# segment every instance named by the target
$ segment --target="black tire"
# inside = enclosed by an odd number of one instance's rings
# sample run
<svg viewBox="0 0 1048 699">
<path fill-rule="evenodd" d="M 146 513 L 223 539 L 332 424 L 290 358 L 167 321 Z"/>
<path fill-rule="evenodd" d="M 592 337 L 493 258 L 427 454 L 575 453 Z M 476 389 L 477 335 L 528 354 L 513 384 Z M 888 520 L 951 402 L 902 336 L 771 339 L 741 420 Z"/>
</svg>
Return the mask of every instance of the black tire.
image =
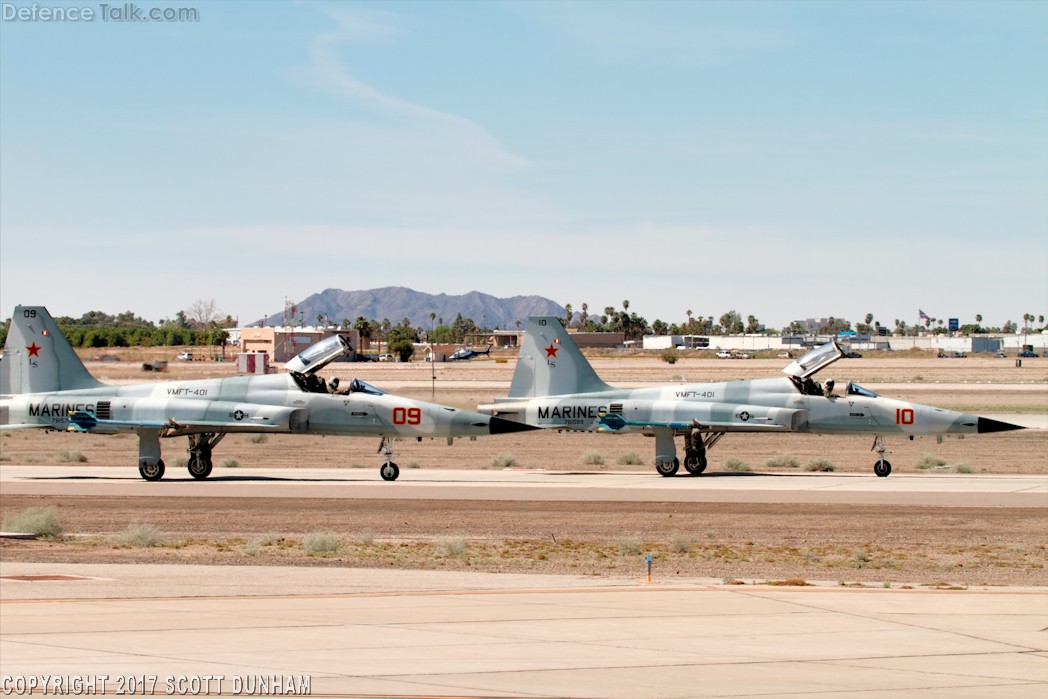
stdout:
<svg viewBox="0 0 1048 699">
<path fill-rule="evenodd" d="M 679 459 L 674 458 L 672 462 L 659 462 L 656 467 L 659 474 L 664 477 L 672 477 L 678 472 L 680 464 Z"/>
<path fill-rule="evenodd" d="M 707 459 L 705 454 L 693 451 L 689 451 L 686 455 L 684 463 L 684 467 L 690 475 L 697 476 L 704 472 L 707 466 Z"/>
<path fill-rule="evenodd" d="M 390 462 L 380 467 L 380 474 L 384 481 L 395 481 L 399 475 L 399 467 L 394 463 Z"/>
<path fill-rule="evenodd" d="M 139 468 L 140 476 L 147 481 L 158 481 L 163 477 L 165 470 L 165 466 L 163 460 L 158 460 L 157 464 L 146 464 L 140 463 Z"/>
<path fill-rule="evenodd" d="M 875 463 L 874 468 L 875 474 L 879 477 L 885 477 L 889 476 L 892 470 L 890 462 L 882 459 Z"/>
<path fill-rule="evenodd" d="M 211 473 L 213 469 L 213 463 L 211 459 L 199 454 L 191 454 L 187 466 L 190 475 L 195 479 L 202 480 L 207 478 Z"/>
</svg>

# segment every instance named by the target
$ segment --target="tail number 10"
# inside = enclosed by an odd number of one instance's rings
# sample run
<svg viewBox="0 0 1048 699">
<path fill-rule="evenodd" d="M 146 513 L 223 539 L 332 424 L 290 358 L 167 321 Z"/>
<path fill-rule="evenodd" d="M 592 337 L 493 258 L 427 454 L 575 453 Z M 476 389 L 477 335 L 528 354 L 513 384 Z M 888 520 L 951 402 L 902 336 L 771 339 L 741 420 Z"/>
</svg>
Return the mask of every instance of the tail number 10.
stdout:
<svg viewBox="0 0 1048 699">
<path fill-rule="evenodd" d="M 421 422 L 421 409 L 417 407 L 407 408 L 397 407 L 393 409 L 392 416 L 394 425 L 419 425 Z"/>
<path fill-rule="evenodd" d="M 914 410 L 910 408 L 902 408 L 904 409 L 896 408 L 896 424 L 905 425 L 910 425 L 914 424 Z"/>
</svg>

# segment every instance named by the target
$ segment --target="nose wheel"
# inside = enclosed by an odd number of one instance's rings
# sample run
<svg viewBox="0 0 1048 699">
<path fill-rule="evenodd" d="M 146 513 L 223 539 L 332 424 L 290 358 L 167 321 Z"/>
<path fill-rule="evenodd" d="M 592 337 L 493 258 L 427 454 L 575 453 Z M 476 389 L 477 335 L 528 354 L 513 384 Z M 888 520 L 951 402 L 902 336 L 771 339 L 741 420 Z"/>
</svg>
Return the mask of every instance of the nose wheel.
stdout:
<svg viewBox="0 0 1048 699">
<path fill-rule="evenodd" d="M 393 438 L 383 437 L 382 436 L 378 452 L 386 457 L 386 463 L 380 467 L 380 474 L 383 480 L 388 481 L 395 481 L 399 475 L 399 467 L 392 460 L 394 455 L 393 442 Z"/>
<path fill-rule="evenodd" d="M 878 452 L 879 458 L 874 465 L 874 472 L 879 477 L 885 477 L 889 476 L 892 470 L 891 464 L 883 457 L 887 450 L 883 440 L 880 436 L 876 436 L 871 450 Z"/>
</svg>

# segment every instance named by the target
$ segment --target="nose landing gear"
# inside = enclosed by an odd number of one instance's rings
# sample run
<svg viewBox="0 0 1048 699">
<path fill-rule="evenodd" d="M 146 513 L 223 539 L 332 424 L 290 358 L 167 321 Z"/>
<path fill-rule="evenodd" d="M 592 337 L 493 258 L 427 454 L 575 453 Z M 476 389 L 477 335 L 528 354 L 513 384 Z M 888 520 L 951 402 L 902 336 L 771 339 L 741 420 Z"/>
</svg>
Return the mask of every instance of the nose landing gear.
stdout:
<svg viewBox="0 0 1048 699">
<path fill-rule="evenodd" d="M 875 436 L 871 451 L 876 451 L 879 455 L 879 459 L 874 465 L 874 472 L 879 477 L 885 477 L 889 476 L 892 470 L 891 463 L 884 458 L 887 449 L 881 436 Z"/>
<path fill-rule="evenodd" d="M 393 481 L 397 479 L 399 475 L 399 469 L 396 463 L 392 461 L 394 455 L 393 438 L 382 436 L 378 452 L 386 457 L 386 463 L 380 467 L 380 474 L 383 480 L 388 481 Z"/>
</svg>

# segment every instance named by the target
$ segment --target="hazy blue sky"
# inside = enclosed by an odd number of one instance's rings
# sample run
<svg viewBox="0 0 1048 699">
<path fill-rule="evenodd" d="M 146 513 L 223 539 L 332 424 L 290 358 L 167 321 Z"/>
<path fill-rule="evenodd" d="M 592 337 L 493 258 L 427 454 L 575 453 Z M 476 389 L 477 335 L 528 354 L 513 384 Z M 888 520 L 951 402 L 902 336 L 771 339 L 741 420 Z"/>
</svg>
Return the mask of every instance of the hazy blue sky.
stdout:
<svg viewBox="0 0 1048 699">
<path fill-rule="evenodd" d="M 103 22 L 99 2 L 40 2 L 37 7 L 94 9 L 94 22 L 8 20 L 8 13 L 32 3 L 6 1 L 0 29 L 0 319 L 17 304 L 46 304 L 55 315 L 131 310 L 155 321 L 204 298 L 246 323 L 325 288 L 360 289 L 397 284 L 432 293 L 536 294 L 593 310 L 623 302 L 650 321 L 737 311 L 777 328 L 796 318 L 820 316 L 916 321 L 919 307 L 933 316 L 994 324 L 1048 312 L 1048 3 L 1042 2 L 518 2 L 176 2 L 137 6 L 196 8 L 199 22 Z"/>
</svg>

